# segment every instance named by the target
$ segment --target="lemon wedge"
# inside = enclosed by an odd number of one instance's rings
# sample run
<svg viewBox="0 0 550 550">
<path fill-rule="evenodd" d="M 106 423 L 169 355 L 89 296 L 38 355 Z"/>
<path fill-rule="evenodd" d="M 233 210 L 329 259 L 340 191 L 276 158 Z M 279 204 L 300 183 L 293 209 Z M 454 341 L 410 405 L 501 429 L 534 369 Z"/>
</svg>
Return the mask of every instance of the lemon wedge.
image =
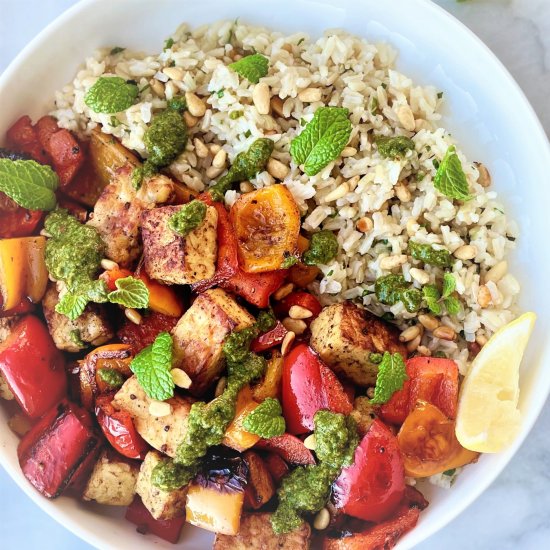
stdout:
<svg viewBox="0 0 550 550">
<path fill-rule="evenodd" d="M 467 449 L 478 452 L 493 453 L 501 451 L 511 443 L 518 433 L 521 423 L 521 414 L 517 407 L 519 396 L 519 367 L 537 316 L 531 312 L 526 313 L 497 331 L 484 346 L 473 361 L 462 383 L 456 420 L 456 436 L 461 445 Z"/>
</svg>

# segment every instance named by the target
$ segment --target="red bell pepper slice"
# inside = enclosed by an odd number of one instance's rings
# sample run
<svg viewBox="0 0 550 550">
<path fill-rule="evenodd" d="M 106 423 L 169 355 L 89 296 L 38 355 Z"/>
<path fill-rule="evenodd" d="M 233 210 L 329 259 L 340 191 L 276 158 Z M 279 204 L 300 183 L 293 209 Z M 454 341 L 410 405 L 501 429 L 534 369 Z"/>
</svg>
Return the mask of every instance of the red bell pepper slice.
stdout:
<svg viewBox="0 0 550 550">
<path fill-rule="evenodd" d="M 131 346 L 132 354 L 136 354 L 144 348 L 152 344 L 160 332 L 171 332 L 179 320 L 178 318 L 151 311 L 151 313 L 142 317 L 142 322 L 138 325 L 130 321 L 126 320 L 122 326 L 117 332 L 117 336 L 122 342 Z"/>
<path fill-rule="evenodd" d="M 422 400 L 431 403 L 441 410 L 448 418 L 455 419 L 458 402 L 458 365 L 450 359 L 425 357 L 415 357 L 408 360 L 406 366 L 408 379 L 404 384 L 402 389 L 394 393 L 390 400 L 380 407 L 380 415 L 385 421 L 395 424 L 402 424 L 408 415 L 414 408 L 418 400 Z"/>
<path fill-rule="evenodd" d="M 317 317 L 322 312 L 322 307 L 318 299 L 308 292 L 299 291 L 291 293 L 282 300 L 274 307 L 274 311 L 277 316 L 284 317 L 288 316 L 291 306 L 300 306 L 312 312 L 312 316 L 303 320 L 309 323 Z"/>
<path fill-rule="evenodd" d="M 9 238 L 29 236 L 33 233 L 43 216 L 43 212 L 28 210 L 19 206 L 11 199 L 4 194 L 0 192 L 0 217 L 1 221 L 0 228 L 0 238 Z"/>
<path fill-rule="evenodd" d="M 276 484 L 279 484 L 281 480 L 289 471 L 289 467 L 285 461 L 280 455 L 272 453 L 266 453 L 262 457 L 272 477 Z"/>
<path fill-rule="evenodd" d="M 302 441 L 291 434 L 286 433 L 280 436 L 267 439 L 261 439 L 256 443 L 255 448 L 272 452 L 278 455 L 288 463 L 302 465 L 315 464 L 315 460 L 310 450 L 306 448 Z"/>
<path fill-rule="evenodd" d="M 0 346 L 0 370 L 19 404 L 27 415 L 32 418 L 38 418 L 50 409 L 66 395 L 67 389 L 67 382 L 62 353 L 56 348 L 46 327 L 38 318 L 29 315 L 22 318 L 14 328 L 9 336 Z"/>
<path fill-rule="evenodd" d="M 43 164 L 49 164 L 50 160 L 39 140 L 38 133 L 35 127 L 33 127 L 32 122 L 29 116 L 25 115 L 17 120 L 10 128 L 7 132 L 7 137 L 8 145 L 19 152 L 27 153 L 36 161 Z"/>
<path fill-rule="evenodd" d="M 253 353 L 260 353 L 281 344 L 288 332 L 281 322 L 277 321 L 273 329 L 259 336 L 252 341 L 250 348 Z"/>
<path fill-rule="evenodd" d="M 144 460 L 150 447 L 138 433 L 133 423 L 131 416 L 125 411 L 117 411 L 112 404 L 112 395 L 101 395 L 96 398 L 95 405 L 95 413 L 99 424 L 105 436 L 114 449 L 127 458 Z"/>
<path fill-rule="evenodd" d="M 269 304 L 269 297 L 282 285 L 288 270 L 279 270 L 271 272 L 254 274 L 244 272 L 239 266 L 237 241 L 229 218 L 229 214 L 222 203 L 213 201 L 209 193 L 204 193 L 197 198 L 207 204 L 216 208 L 218 215 L 218 228 L 217 232 L 218 256 L 216 273 L 213 278 L 192 285 L 192 291 L 200 293 L 214 286 L 219 286 L 224 289 L 233 292 L 259 308 L 266 308 Z"/>
<path fill-rule="evenodd" d="M 87 412 L 74 404 L 64 400 L 44 415 L 40 420 L 23 438 L 18 447 L 19 462 L 23 473 L 28 480 L 40 493 L 49 498 L 54 498 L 60 495 L 67 486 L 75 481 L 78 476 L 84 475 L 83 465 L 91 466 L 100 446 L 100 440 L 93 431 L 91 420 Z"/>
<path fill-rule="evenodd" d="M 348 414 L 352 411 L 352 404 L 338 379 L 330 369 L 325 365 L 314 351 L 306 343 L 300 343 L 291 350 L 284 359 L 282 381 L 282 407 L 288 431 L 293 434 L 303 434 L 314 430 L 314 415 L 318 410 L 327 409 L 337 413 Z"/>
<path fill-rule="evenodd" d="M 183 526 L 185 522 L 185 516 L 175 518 L 168 520 L 155 520 L 142 502 L 139 496 L 136 496 L 133 502 L 127 509 L 125 519 L 137 526 L 137 532 L 141 534 L 153 534 L 173 544 L 177 543 Z"/>
<path fill-rule="evenodd" d="M 18 305 L 13 308 L 9 310 L 2 310 L 2 298 L 0 295 L 0 318 L 9 317 L 26 313 L 33 311 L 35 306 L 26 296 L 20 301 Z"/>
<path fill-rule="evenodd" d="M 334 504 L 345 513 L 354 517 L 368 521 L 378 522 L 386 519 L 391 516 L 401 501 L 405 491 L 404 472 L 404 466 L 396 437 L 380 420 L 376 419 L 360 443 L 355 452 L 353 464 L 343 469 L 333 486 Z"/>
</svg>

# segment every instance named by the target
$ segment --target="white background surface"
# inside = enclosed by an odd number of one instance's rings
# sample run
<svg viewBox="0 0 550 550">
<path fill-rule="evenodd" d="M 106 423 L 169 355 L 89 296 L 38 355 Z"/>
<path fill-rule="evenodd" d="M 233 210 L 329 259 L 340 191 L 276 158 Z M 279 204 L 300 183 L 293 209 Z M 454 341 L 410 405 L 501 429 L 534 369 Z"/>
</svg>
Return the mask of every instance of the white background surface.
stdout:
<svg viewBox="0 0 550 550">
<path fill-rule="evenodd" d="M 420 550 L 486 550 L 505 550 L 509 549 L 542 550 L 550 545 L 550 476 L 546 458 L 550 455 L 550 440 L 544 427 L 550 423 L 550 404 L 547 407 L 521 450 L 489 490 L 466 511 L 444 529 L 420 546 Z M 437 0 L 481 37 L 505 64 L 524 90 L 545 126 L 546 132 L 550 135 L 550 107 L 547 100 L 550 90 L 550 0 L 472 0 L 460 4 L 452 0 Z M 0 549 L 83 550 L 91 548 L 56 523 L 34 505 L 0 469 Z M 25 44 L 60 13 L 73 4 L 76 0 L 0 0 L 0 71 L 4 69 Z M 457 43 L 457 54 L 461 47 Z"/>
</svg>

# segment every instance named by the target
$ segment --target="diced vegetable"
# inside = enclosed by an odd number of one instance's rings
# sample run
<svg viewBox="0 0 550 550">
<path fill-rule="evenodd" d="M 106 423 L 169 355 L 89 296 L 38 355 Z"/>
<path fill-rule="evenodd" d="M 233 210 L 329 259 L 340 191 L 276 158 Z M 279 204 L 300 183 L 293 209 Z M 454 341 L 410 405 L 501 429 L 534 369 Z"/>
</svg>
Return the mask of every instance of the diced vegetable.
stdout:
<svg viewBox="0 0 550 550">
<path fill-rule="evenodd" d="M 33 302 L 39 302 L 44 295 L 48 281 L 48 274 L 44 260 L 44 255 L 46 239 L 40 236 L 35 237 L 25 237 L 0 240 L 0 289 L 2 300 L 2 310 L 9 310 L 17 306 L 26 296 Z"/>
<path fill-rule="evenodd" d="M 149 308 L 158 313 L 169 316 L 178 318 L 183 315 L 184 309 L 182 301 L 174 289 L 157 281 L 151 279 L 143 269 L 136 277 L 144 282 L 149 291 Z"/>
<path fill-rule="evenodd" d="M 249 386 L 245 386 L 239 393 L 237 399 L 235 416 L 227 429 L 223 440 L 223 444 L 236 450 L 242 452 L 254 446 L 259 441 L 260 437 L 245 430 L 243 424 L 245 419 L 259 404 L 252 398 L 252 392 Z"/>
<path fill-rule="evenodd" d="M 317 266 L 308 266 L 299 261 L 289 269 L 288 276 L 288 281 L 301 288 L 306 288 L 310 283 L 314 281 L 321 272 Z M 297 247 L 300 254 L 301 255 L 309 249 L 310 242 L 305 236 L 299 235 Z"/>
<path fill-rule="evenodd" d="M 426 477 L 459 467 L 477 460 L 479 453 L 467 450 L 460 445 L 455 434 L 455 422 L 447 417 L 436 406 L 424 401 L 418 401 L 416 406 L 407 417 L 398 434 L 397 439 L 403 458 L 406 475 L 413 477 Z"/>
<path fill-rule="evenodd" d="M 10 128 L 7 132 L 7 137 L 8 145 L 19 152 L 23 152 L 28 154 L 36 161 L 43 164 L 49 164 L 49 159 L 39 140 L 37 129 L 33 127 L 32 122 L 29 116 L 25 115 L 17 120 Z"/>
<path fill-rule="evenodd" d="M 292 306 L 298 306 L 308 310 L 313 314 L 311 316 L 303 320 L 308 324 L 316 318 L 322 312 L 322 307 L 318 299 L 308 292 L 298 291 L 300 292 L 294 292 L 290 294 L 277 304 L 274 308 L 276 315 L 283 317 L 287 317 Z"/>
<path fill-rule="evenodd" d="M 250 348 L 252 352 L 259 353 L 263 352 L 281 344 L 288 332 L 281 322 L 277 320 L 275 327 L 269 331 L 262 334 L 252 341 Z"/>
<path fill-rule="evenodd" d="M 125 519 L 137 526 L 137 531 L 141 534 L 152 534 L 173 544 L 177 543 L 181 533 L 185 521 L 185 517 L 178 517 L 168 520 L 155 520 L 147 509 L 143 504 L 140 498 L 136 496 L 133 502 L 128 508 L 126 512 Z"/>
<path fill-rule="evenodd" d="M 286 186 L 277 184 L 241 195 L 231 208 L 230 215 L 231 222 L 237 239 L 239 263 L 243 270 L 248 273 L 261 273 L 281 269 L 285 260 L 297 254 L 297 244 L 300 226 L 300 215 L 298 207 L 292 195 Z"/>
<path fill-rule="evenodd" d="M 246 451 L 243 456 L 248 466 L 248 481 L 245 492 L 245 504 L 248 508 L 259 509 L 271 499 L 275 493 L 275 487 L 269 470 L 266 464 L 258 454 L 252 451 Z"/>
<path fill-rule="evenodd" d="M 335 505 L 345 513 L 363 520 L 379 522 L 388 518 L 392 515 L 401 501 L 405 490 L 403 461 L 396 438 L 392 433 L 381 421 L 377 419 L 363 438 L 355 452 L 353 464 L 344 468 L 334 485 L 333 492 Z"/>
<path fill-rule="evenodd" d="M 13 328 L 9 336 L 0 346 L 0 370 L 19 404 L 27 415 L 32 418 L 38 418 L 60 401 L 66 395 L 67 383 L 63 355 L 55 346 L 45 325 L 36 317 L 29 315 L 22 318 Z"/>
<path fill-rule="evenodd" d="M 255 448 L 272 452 L 278 455 L 288 463 L 302 465 L 315 464 L 314 458 L 310 450 L 306 448 L 302 441 L 296 437 L 290 434 L 284 434 L 280 436 L 267 439 L 262 439 L 256 444 Z"/>
<path fill-rule="evenodd" d="M 32 211 L 21 207 L 6 195 L 0 192 L 0 217 L 2 221 L 0 225 L 0 238 L 11 238 L 28 236 L 32 234 L 41 220 L 44 213 L 41 211 Z"/>
<path fill-rule="evenodd" d="M 276 484 L 279 484 L 281 480 L 289 471 L 289 467 L 285 461 L 278 454 L 270 453 L 265 453 L 262 457 L 272 477 Z"/>
<path fill-rule="evenodd" d="M 44 416 L 24 437 L 19 444 L 18 451 L 19 462 L 24 475 L 35 488 L 45 496 L 49 498 L 54 498 L 60 495 L 67 486 L 75 481 L 79 475 L 84 473 L 81 467 L 84 463 L 92 465 L 100 445 L 100 441 L 93 431 L 90 417 L 86 411 L 67 401 L 63 401 L 48 412 Z"/>
<path fill-rule="evenodd" d="M 118 338 L 126 344 L 130 345 L 132 354 L 135 355 L 144 348 L 152 344 L 157 336 L 162 332 L 171 332 L 178 322 L 178 318 L 161 314 L 153 311 L 151 314 L 142 316 L 142 322 L 138 325 L 128 320 L 127 319 L 117 333 Z"/>
<path fill-rule="evenodd" d="M 266 398 L 279 398 L 281 394 L 281 384 L 283 369 L 283 358 L 279 352 L 273 352 L 271 359 L 268 362 L 265 374 L 263 380 L 258 384 L 252 388 L 253 398 L 259 403 L 263 402 Z"/>
</svg>

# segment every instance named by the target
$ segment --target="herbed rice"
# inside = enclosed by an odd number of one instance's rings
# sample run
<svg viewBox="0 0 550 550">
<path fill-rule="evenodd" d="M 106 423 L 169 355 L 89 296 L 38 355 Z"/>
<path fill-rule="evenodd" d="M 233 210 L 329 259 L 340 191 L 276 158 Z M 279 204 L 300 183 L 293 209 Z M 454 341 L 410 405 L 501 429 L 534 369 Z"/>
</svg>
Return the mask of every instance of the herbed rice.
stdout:
<svg viewBox="0 0 550 550">
<path fill-rule="evenodd" d="M 53 113 L 60 125 L 83 135 L 97 127 L 121 139 L 122 143 L 147 158 L 143 135 L 154 115 L 166 107 L 166 100 L 191 90 L 207 101 L 207 112 L 191 129 L 186 151 L 170 166 L 171 174 L 199 193 L 213 182 L 205 175 L 212 162 L 212 155 L 200 159 L 195 150 L 194 137 L 207 144 L 219 144 L 227 153 L 230 161 L 259 137 L 269 136 L 276 142 L 273 156 L 291 168 L 284 181 L 302 210 L 304 230 L 311 231 L 323 228 L 336 232 L 341 249 L 337 259 L 321 267 L 324 277 L 311 285 L 325 304 L 351 298 L 378 315 L 390 312 L 401 329 L 415 323 L 416 314 L 408 313 L 400 303 L 390 307 L 378 303 L 373 292 L 376 277 L 399 272 L 418 289 L 422 286 L 410 276 L 411 267 L 422 267 L 408 255 L 406 262 L 389 272 L 379 267 L 383 257 L 406 255 L 409 238 L 454 252 L 465 243 L 476 246 L 475 259 L 455 262 L 453 272 L 463 310 L 455 317 L 443 316 L 440 321 L 462 335 L 455 341 L 440 340 L 425 330 L 421 344 L 432 352 L 441 351 L 458 362 L 462 375 L 468 367 L 468 343 L 481 342 L 514 317 L 514 302 L 520 287 L 514 276 L 506 272 L 499 280 L 487 284 L 492 300 L 484 309 L 477 302 L 478 291 L 488 269 L 504 261 L 517 236 L 517 224 L 507 219 L 494 191 L 478 183 L 479 169 L 457 149 L 474 198 L 464 203 L 454 202 L 434 189 L 435 159 L 441 161 L 448 147 L 454 143 L 449 133 L 439 125 L 442 96 L 434 86 L 420 86 L 394 68 L 397 52 L 387 44 L 373 44 L 340 30 L 329 30 L 314 42 L 304 32 L 288 36 L 261 28 L 225 21 L 191 30 L 184 23 L 172 36 L 174 44 L 155 56 L 126 50 L 115 54 L 104 48 L 86 60 L 73 82 L 57 93 Z M 315 176 L 309 178 L 291 160 L 289 149 L 291 141 L 322 105 L 348 107 L 353 130 L 346 153 Z M 138 104 L 115 116 L 94 113 L 83 103 L 86 92 L 101 75 L 117 75 L 137 82 L 141 91 Z M 272 95 L 283 99 L 283 117 L 259 114 L 252 102 L 253 85 L 227 67 L 239 56 L 256 51 L 269 57 L 269 75 L 260 80 L 268 85 Z M 412 137 L 416 147 L 403 158 L 394 160 L 381 157 L 373 145 L 373 135 Z M 306 104 L 297 97 L 300 91 L 310 87 L 322 89 L 322 100 Z M 441 280 L 443 270 L 426 264 L 424 277 L 430 284 Z M 273 184 L 274 178 L 265 170 L 250 182 L 257 188 Z M 372 219 L 373 229 L 364 233 L 357 229 L 357 221 L 364 217 Z M 227 191 L 226 204 L 234 203 L 240 192 Z M 406 117 L 412 110 L 415 131 Z M 405 186 L 405 191 L 396 196 L 397 185 Z"/>
</svg>

